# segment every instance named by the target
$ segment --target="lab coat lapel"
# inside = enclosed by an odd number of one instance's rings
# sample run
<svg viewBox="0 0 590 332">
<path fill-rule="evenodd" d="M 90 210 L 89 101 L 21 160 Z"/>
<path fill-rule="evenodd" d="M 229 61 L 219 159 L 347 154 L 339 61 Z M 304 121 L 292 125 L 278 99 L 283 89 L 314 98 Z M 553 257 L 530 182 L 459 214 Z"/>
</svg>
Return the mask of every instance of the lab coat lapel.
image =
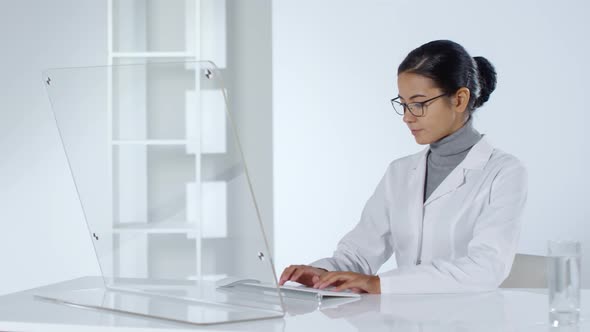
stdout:
<svg viewBox="0 0 590 332">
<path fill-rule="evenodd" d="M 410 201 L 410 205 L 414 210 L 412 214 L 416 221 L 416 225 L 421 224 L 423 216 L 424 190 L 425 181 L 426 165 L 426 160 L 428 149 L 425 149 L 421 154 L 418 160 L 413 169 L 413 172 L 410 184 L 410 188 L 409 193 L 411 194 Z"/>
<path fill-rule="evenodd" d="M 450 193 L 454 191 L 458 188 L 465 183 L 465 172 L 464 168 L 458 165 L 440 184 L 435 190 L 428 198 L 424 204 L 425 207 L 433 201 Z"/>
<path fill-rule="evenodd" d="M 487 140 L 484 135 L 479 142 L 475 144 L 465 158 L 442 182 L 429 197 L 424 204 L 425 207 L 434 201 L 454 191 L 463 185 L 465 182 L 466 173 L 470 170 L 475 170 L 484 168 L 492 153 L 494 148 L 491 145 Z"/>
<path fill-rule="evenodd" d="M 405 262 L 413 265 L 414 263 L 419 264 L 421 253 L 421 243 L 424 213 L 424 190 L 426 166 L 426 158 L 428 151 L 428 147 L 420 153 L 409 175 L 407 192 L 408 224 L 414 235 L 412 238 L 413 243 L 416 250 L 416 256 L 412 258 L 414 262 Z"/>
</svg>

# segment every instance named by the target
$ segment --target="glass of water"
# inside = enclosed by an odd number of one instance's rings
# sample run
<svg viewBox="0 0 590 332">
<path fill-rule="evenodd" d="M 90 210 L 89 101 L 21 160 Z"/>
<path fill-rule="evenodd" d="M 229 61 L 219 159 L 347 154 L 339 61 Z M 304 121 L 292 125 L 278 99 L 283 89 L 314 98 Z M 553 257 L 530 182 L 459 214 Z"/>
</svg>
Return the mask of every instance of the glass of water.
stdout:
<svg viewBox="0 0 590 332">
<path fill-rule="evenodd" d="M 550 324 L 555 327 L 562 326 L 575 325 L 579 322 L 580 304 L 581 270 L 581 246 L 580 242 L 574 241 L 549 241 L 548 246 L 547 269 L 547 274 L 549 297 L 549 316 Z"/>
</svg>

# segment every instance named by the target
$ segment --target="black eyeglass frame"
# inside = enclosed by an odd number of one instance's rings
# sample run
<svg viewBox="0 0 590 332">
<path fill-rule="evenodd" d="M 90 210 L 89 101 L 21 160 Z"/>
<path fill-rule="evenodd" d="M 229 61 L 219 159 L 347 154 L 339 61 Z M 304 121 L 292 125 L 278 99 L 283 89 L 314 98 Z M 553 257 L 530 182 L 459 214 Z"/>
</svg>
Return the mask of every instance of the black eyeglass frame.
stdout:
<svg viewBox="0 0 590 332">
<path fill-rule="evenodd" d="M 438 98 L 449 95 L 447 94 L 449 93 L 446 93 L 439 95 L 424 101 L 420 102 L 415 102 L 407 104 L 406 103 L 402 103 L 398 101 L 401 97 L 399 96 L 395 98 L 391 99 L 391 103 L 396 113 L 402 116 L 403 116 L 406 110 L 409 110 L 411 114 L 417 117 L 423 117 L 425 113 L 424 109 L 425 109 L 426 104 Z M 413 107 L 409 105 L 417 105 L 415 104 L 419 105 L 419 107 L 422 111 L 423 112 L 419 115 L 415 114 L 412 110 Z M 395 104 L 397 104 L 401 107 L 402 111 L 402 113 L 399 112 Z"/>
</svg>

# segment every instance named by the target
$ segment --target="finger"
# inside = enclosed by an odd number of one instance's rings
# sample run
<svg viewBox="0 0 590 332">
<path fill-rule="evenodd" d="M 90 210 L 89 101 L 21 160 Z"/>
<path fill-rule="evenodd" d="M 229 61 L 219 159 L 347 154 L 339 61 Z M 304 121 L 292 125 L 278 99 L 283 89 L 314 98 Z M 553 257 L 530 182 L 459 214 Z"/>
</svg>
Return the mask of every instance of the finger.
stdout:
<svg viewBox="0 0 590 332">
<path fill-rule="evenodd" d="M 292 265 L 287 268 L 286 268 L 281 276 L 279 283 L 279 285 L 283 285 L 291 276 L 297 267 L 298 266 Z"/>
<path fill-rule="evenodd" d="M 291 277 L 290 280 L 294 281 L 298 281 L 301 276 L 305 273 L 307 272 L 305 268 L 298 268 Z"/>
<path fill-rule="evenodd" d="M 319 289 L 323 289 L 339 281 L 345 282 L 351 278 L 355 277 L 354 276 L 347 273 L 337 272 L 327 277 L 322 281 L 320 282 Z"/>
<path fill-rule="evenodd" d="M 364 293 L 364 292 L 361 288 L 357 287 L 349 287 L 348 290 L 353 293 L 360 294 L 360 293 Z"/>
<path fill-rule="evenodd" d="M 344 272 L 328 272 L 321 275 L 319 277 L 319 281 L 322 282 L 328 279 L 329 278 L 333 277 L 335 275 L 341 274 Z"/>
<path fill-rule="evenodd" d="M 318 276 L 317 281 L 314 282 L 314 288 L 319 288 L 320 284 L 321 284 L 331 276 L 338 272 L 327 272 L 322 275 Z"/>
<path fill-rule="evenodd" d="M 287 276 L 290 272 L 289 272 L 291 268 L 289 267 L 288 267 L 284 269 L 279 279 L 279 284 L 282 285 Z"/>
<path fill-rule="evenodd" d="M 353 287 L 349 289 L 354 293 L 359 294 L 364 292 L 363 290 L 357 287 Z"/>
<path fill-rule="evenodd" d="M 334 291 L 341 291 L 347 289 L 351 290 L 352 292 L 361 293 L 368 293 L 369 291 L 369 286 L 365 279 L 365 278 L 356 276 L 358 277 L 354 278 L 353 278 L 335 288 Z"/>
<path fill-rule="evenodd" d="M 340 291 L 353 288 L 358 288 L 363 289 L 359 287 L 359 282 L 357 279 L 353 279 L 352 280 L 348 280 L 348 281 L 343 283 L 334 289 L 334 291 Z"/>
<path fill-rule="evenodd" d="M 312 281 L 314 285 L 315 287 L 315 285 L 320 279 L 321 278 L 317 275 L 316 275 L 312 277 Z"/>
<path fill-rule="evenodd" d="M 293 274 L 297 272 L 297 270 L 301 268 L 301 265 L 293 265 L 291 268 L 290 272 L 283 281 L 284 284 L 287 281 L 292 280 L 293 276 Z"/>
<path fill-rule="evenodd" d="M 340 272 L 329 272 L 319 276 L 319 277 L 318 281 L 314 284 L 314 288 L 318 288 L 332 278 L 333 276 L 338 274 Z"/>
</svg>

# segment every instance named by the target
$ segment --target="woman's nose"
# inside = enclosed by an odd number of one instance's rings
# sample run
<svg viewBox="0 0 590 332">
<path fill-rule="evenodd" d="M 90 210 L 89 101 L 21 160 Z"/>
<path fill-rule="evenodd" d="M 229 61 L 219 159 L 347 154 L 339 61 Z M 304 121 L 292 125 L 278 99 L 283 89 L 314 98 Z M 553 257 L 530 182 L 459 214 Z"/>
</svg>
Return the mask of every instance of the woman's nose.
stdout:
<svg viewBox="0 0 590 332">
<path fill-rule="evenodd" d="M 412 123 L 416 121 L 417 117 L 413 115 L 410 111 L 406 110 L 405 109 L 403 117 L 403 121 L 406 123 Z"/>
</svg>

